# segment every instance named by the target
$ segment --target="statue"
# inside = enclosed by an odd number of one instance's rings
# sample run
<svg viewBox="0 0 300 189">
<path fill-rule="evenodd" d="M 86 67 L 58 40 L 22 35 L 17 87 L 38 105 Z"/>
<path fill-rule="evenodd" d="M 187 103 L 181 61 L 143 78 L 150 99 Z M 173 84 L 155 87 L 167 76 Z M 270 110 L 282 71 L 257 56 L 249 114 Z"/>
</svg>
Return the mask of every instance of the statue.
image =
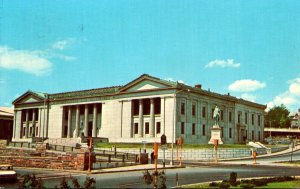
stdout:
<svg viewBox="0 0 300 189">
<path fill-rule="evenodd" d="M 218 142 L 218 144 L 223 144 L 222 138 L 221 135 L 221 129 L 219 125 L 220 117 L 221 110 L 220 109 L 218 106 L 215 106 L 215 108 L 213 112 L 214 125 L 211 128 L 211 138 L 208 143 L 211 144 L 215 144 L 216 139 Z"/>
<path fill-rule="evenodd" d="M 213 118 L 215 121 L 215 125 L 219 126 L 217 125 L 219 125 L 220 115 L 220 110 L 218 106 L 216 106 L 213 113 Z"/>
</svg>

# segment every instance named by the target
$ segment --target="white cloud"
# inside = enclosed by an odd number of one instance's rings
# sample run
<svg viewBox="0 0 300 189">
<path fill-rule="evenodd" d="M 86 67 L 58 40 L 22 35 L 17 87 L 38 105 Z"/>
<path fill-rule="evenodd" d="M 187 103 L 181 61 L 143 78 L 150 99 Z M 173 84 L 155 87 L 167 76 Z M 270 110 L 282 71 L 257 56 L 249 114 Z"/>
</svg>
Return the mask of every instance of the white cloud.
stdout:
<svg viewBox="0 0 300 189">
<path fill-rule="evenodd" d="M 14 70 L 19 70 L 28 73 L 36 75 L 44 75 L 52 71 L 52 64 L 48 59 L 43 56 L 44 52 L 40 51 L 15 50 L 7 47 L 0 46 L 0 67 L 7 69 Z"/>
<path fill-rule="evenodd" d="M 241 92 L 248 92 L 255 91 L 259 89 L 265 88 L 266 86 L 266 84 L 262 82 L 256 80 L 246 79 L 244 80 L 238 80 L 228 86 L 228 88 L 230 91 Z"/>
<path fill-rule="evenodd" d="M 205 64 L 205 68 L 220 67 L 224 68 L 225 67 L 229 67 L 238 68 L 240 67 L 240 63 L 235 63 L 233 59 L 221 60 L 216 59 L 216 60 L 209 62 L 206 66 Z"/>
<path fill-rule="evenodd" d="M 252 102 L 255 102 L 257 97 L 255 95 L 247 93 L 243 93 L 241 96 L 241 98 Z"/>
<path fill-rule="evenodd" d="M 289 86 L 288 90 L 274 97 L 273 101 L 272 101 L 267 104 L 268 108 L 269 109 L 275 106 L 278 106 L 282 104 L 286 106 L 290 111 L 293 111 L 298 110 L 296 109 L 300 107 L 299 95 L 300 97 L 300 78 L 296 78 L 288 82 Z"/>
<path fill-rule="evenodd" d="M 66 40 L 61 40 L 56 42 L 52 44 L 52 48 L 54 49 L 63 50 L 68 47 L 72 44 L 74 43 L 74 39 L 64 39 Z"/>
<path fill-rule="evenodd" d="M 293 94 L 297 96 L 300 96 L 300 78 L 297 78 L 289 82 L 290 86 L 289 87 L 289 91 L 292 95 Z"/>
</svg>

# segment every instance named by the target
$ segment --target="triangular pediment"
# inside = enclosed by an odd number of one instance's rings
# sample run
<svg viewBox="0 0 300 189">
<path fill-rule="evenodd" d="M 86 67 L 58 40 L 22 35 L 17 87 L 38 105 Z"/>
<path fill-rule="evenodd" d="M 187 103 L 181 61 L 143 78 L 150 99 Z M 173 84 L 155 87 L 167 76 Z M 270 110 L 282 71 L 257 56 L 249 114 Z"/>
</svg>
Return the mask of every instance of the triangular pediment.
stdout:
<svg viewBox="0 0 300 189">
<path fill-rule="evenodd" d="M 30 103 L 43 102 L 45 98 L 44 97 L 42 93 L 37 93 L 30 91 L 28 91 L 16 99 L 13 103 L 14 104 L 19 104 Z"/>
<path fill-rule="evenodd" d="M 174 84 L 168 81 L 162 80 L 158 78 L 152 77 L 148 75 L 143 75 L 129 83 L 123 87 L 122 87 L 120 91 L 123 92 L 129 92 L 140 91 L 155 90 L 169 88 L 174 87 Z"/>
</svg>

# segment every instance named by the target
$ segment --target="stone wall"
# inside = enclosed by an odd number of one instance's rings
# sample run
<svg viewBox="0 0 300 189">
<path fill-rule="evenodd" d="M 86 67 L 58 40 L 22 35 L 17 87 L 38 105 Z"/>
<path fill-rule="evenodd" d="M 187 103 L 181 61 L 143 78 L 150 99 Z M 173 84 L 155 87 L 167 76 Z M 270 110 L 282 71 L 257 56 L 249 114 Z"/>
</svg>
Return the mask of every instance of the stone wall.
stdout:
<svg viewBox="0 0 300 189">
<path fill-rule="evenodd" d="M 42 145 L 37 146 L 37 150 L 33 149 L 19 149 L 13 148 L 0 149 L 0 162 L 4 164 L 11 164 L 17 167 L 28 167 L 43 168 L 53 169 L 76 170 L 86 170 L 88 167 L 88 153 L 84 152 L 76 153 L 54 153 L 46 152 L 46 147 Z"/>
<path fill-rule="evenodd" d="M 185 160 L 206 161 L 215 159 L 214 158 L 214 151 L 211 147 L 211 149 L 183 149 L 182 152 L 182 159 Z M 236 149 L 230 148 L 220 148 L 222 149 L 218 149 L 217 154 L 218 154 L 218 158 L 223 159 L 238 158 L 249 157 L 253 156 L 250 148 L 234 148 Z M 139 154 L 140 153 L 140 149 L 124 149 L 118 148 L 117 151 L 120 152 Z M 165 159 L 169 159 L 170 161 L 172 153 L 171 148 L 170 148 L 166 150 L 165 151 Z M 288 147 L 280 147 L 276 148 L 271 148 L 272 153 L 288 149 Z M 260 155 L 267 154 L 267 150 L 262 148 L 261 149 L 257 149 L 257 154 Z M 158 158 L 161 159 L 163 158 L 163 150 L 159 148 L 158 154 Z M 175 159 L 177 158 L 177 152 L 176 147 L 174 147 L 173 156 L 174 160 Z M 146 152 L 150 154 L 152 150 L 153 149 L 146 149 Z M 178 157 L 180 156 L 180 149 L 178 149 Z M 111 150 L 109 149 L 104 149 L 107 150 Z"/>
</svg>

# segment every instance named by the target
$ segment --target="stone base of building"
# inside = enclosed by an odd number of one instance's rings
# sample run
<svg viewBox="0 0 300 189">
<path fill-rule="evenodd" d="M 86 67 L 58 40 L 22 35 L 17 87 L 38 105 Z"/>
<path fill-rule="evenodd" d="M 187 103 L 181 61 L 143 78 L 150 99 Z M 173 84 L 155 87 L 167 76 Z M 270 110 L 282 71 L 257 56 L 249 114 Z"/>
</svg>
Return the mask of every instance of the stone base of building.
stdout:
<svg viewBox="0 0 300 189">
<path fill-rule="evenodd" d="M 216 139 L 218 140 L 218 144 L 223 144 L 223 142 L 221 138 L 221 129 L 218 125 L 214 125 L 211 129 L 211 138 L 208 143 L 209 144 L 214 144 L 214 140 Z"/>
</svg>

